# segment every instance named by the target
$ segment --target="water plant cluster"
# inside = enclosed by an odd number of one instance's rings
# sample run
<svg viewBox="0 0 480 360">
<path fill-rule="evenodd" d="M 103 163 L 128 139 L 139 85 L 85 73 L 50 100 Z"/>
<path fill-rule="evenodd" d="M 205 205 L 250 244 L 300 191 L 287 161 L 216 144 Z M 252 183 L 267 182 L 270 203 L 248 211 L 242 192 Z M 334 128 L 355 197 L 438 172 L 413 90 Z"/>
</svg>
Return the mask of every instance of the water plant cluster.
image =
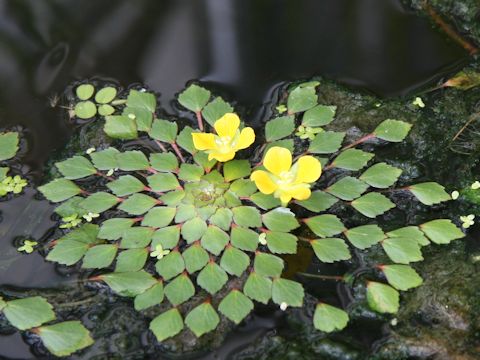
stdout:
<svg viewBox="0 0 480 360">
<path fill-rule="evenodd" d="M 29 183 L 19 175 L 9 175 L 10 169 L 7 163 L 13 159 L 19 150 L 19 134 L 16 132 L 5 132 L 0 134 L 0 164 L 3 166 L 0 166 L 0 198 L 11 193 L 13 194 L 17 194 L 21 193 L 24 187 Z"/>
<path fill-rule="evenodd" d="M 383 313 L 396 313 L 399 307 L 400 292 L 421 285 L 422 279 L 409 264 L 423 259 L 421 248 L 430 244 L 445 244 L 464 235 L 449 219 L 438 219 L 394 229 L 383 229 L 375 223 L 375 218 L 394 208 L 390 193 L 400 191 L 410 194 L 425 205 L 434 205 L 451 199 L 442 186 L 432 181 L 394 189 L 402 170 L 384 162 L 374 163 L 374 153 L 360 149 L 367 142 L 394 143 L 404 141 L 412 126 L 405 121 L 388 119 L 358 140 L 345 143 L 346 133 L 331 130 L 336 111 L 336 106 L 318 104 L 319 82 L 308 82 L 291 86 L 282 102 L 272 108 L 274 115 L 257 135 L 251 127 L 245 127 L 231 105 L 194 83 L 178 95 L 179 105 L 193 113 L 194 123 L 184 125 L 173 118 L 159 116 L 155 94 L 131 89 L 124 98 L 111 90 L 105 100 L 97 91 L 96 104 L 89 100 L 96 90 L 91 84 L 81 84 L 76 89 L 77 101 L 72 107 L 77 117 L 86 118 L 104 114 L 104 132 L 116 140 L 115 146 L 87 151 L 55 164 L 61 176 L 38 188 L 46 198 L 58 204 L 59 226 L 64 235 L 52 241 L 46 260 L 69 266 L 80 262 L 83 269 L 96 269 L 88 281 L 105 283 L 118 295 L 133 298 L 133 305 L 138 312 L 156 306 L 157 315 L 149 324 L 159 342 L 176 335 L 187 327 L 198 337 L 217 328 L 222 315 L 238 325 L 253 309 L 255 302 L 266 303 L 273 301 L 282 309 L 303 306 L 304 290 L 299 282 L 282 277 L 286 265 L 283 254 L 296 254 L 299 246 L 311 246 L 319 261 L 330 263 L 349 260 L 353 251 L 364 251 L 373 246 L 381 247 L 392 263 L 377 264 L 378 278 L 366 282 L 367 300 L 373 310 Z M 343 329 L 348 323 L 348 310 L 319 300 L 313 315 L 313 323 L 317 329 L 328 332 Z M 330 210 L 340 203 L 352 208 L 368 220 L 366 225 L 347 228 L 342 219 Z M 87 105 L 77 106 L 88 101 L 94 105 L 95 111 L 82 112 Z M 99 107 L 114 101 L 115 105 L 107 113 Z"/>
</svg>

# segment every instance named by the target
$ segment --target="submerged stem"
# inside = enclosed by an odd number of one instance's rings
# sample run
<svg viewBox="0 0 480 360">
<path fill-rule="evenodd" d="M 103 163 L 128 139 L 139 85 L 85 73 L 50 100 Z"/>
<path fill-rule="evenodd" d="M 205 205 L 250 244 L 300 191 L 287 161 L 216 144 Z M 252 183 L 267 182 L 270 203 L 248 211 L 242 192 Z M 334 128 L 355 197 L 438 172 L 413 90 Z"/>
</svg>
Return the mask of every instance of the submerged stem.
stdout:
<svg viewBox="0 0 480 360">
<path fill-rule="evenodd" d="M 202 115 L 200 111 L 198 111 L 195 113 L 196 115 L 198 126 L 201 132 L 202 130 L 203 132 L 204 127 L 203 126 L 203 122 Z"/>
<path fill-rule="evenodd" d="M 172 142 L 171 145 L 173 149 L 183 164 L 185 161 L 185 160 L 178 146 L 175 142 Z"/>
</svg>

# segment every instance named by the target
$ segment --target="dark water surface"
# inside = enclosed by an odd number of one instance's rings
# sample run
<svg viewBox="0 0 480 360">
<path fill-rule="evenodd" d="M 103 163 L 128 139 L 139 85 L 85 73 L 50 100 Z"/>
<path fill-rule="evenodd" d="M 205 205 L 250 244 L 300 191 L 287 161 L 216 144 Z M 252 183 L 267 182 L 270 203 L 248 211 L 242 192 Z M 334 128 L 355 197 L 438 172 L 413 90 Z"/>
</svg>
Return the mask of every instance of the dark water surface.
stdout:
<svg viewBox="0 0 480 360">
<path fill-rule="evenodd" d="M 123 85 L 141 82 L 160 94 L 162 105 L 168 109 L 174 96 L 190 79 L 199 79 L 225 96 L 254 112 L 268 99 L 272 88 L 281 81 L 321 75 L 388 97 L 406 94 L 427 83 L 434 82 L 464 61 L 467 54 L 434 29 L 428 21 L 405 11 L 397 0 L 112 0 L 80 1 L 76 0 L 0 0 L 0 129 L 19 124 L 26 130 L 27 144 L 24 171 L 33 174 L 39 182 L 46 161 L 54 152 L 64 146 L 73 130 L 63 110 L 53 107 L 69 83 L 92 76 L 115 79 Z M 12 243 L 17 236 L 28 236 L 39 240 L 54 223 L 49 219 L 52 209 L 47 202 L 34 200 L 34 191 L 28 191 L 25 195 L 9 202 L 0 203 L 0 285 L 27 288 L 58 287 L 66 280 L 38 254 L 26 256 L 17 253 Z M 0 337 L 0 357 L 24 359 L 29 352 L 19 334 Z M 261 335 L 264 328 L 275 327 L 275 320 L 264 320 L 254 329 L 219 351 L 220 358 L 224 358 L 244 342 Z"/>
</svg>

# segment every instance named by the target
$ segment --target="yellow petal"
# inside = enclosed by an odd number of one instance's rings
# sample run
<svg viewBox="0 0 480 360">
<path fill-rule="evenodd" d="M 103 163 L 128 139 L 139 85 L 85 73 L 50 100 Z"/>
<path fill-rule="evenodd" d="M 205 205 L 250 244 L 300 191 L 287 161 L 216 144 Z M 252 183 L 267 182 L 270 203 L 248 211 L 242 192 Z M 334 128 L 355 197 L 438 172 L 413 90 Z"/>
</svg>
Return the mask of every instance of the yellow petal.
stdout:
<svg viewBox="0 0 480 360">
<path fill-rule="evenodd" d="M 214 151 L 209 154 L 208 159 L 210 161 L 214 159 L 220 162 L 225 162 L 231 160 L 235 157 L 235 151 L 231 150 L 233 151 L 231 151 L 224 153 Z"/>
<path fill-rule="evenodd" d="M 267 152 L 263 161 L 263 165 L 271 172 L 276 175 L 278 175 L 284 171 L 290 170 L 292 161 L 292 156 L 289 150 L 285 148 L 279 147 L 271 147 Z"/>
<path fill-rule="evenodd" d="M 255 140 L 255 134 L 253 129 L 249 127 L 246 127 L 241 131 L 237 142 L 234 149 L 239 150 L 244 149 L 249 147 Z"/>
<path fill-rule="evenodd" d="M 240 122 L 238 115 L 231 113 L 227 113 L 214 123 L 214 127 L 217 133 L 220 137 L 224 137 L 229 136 L 227 137 L 233 138 L 236 134 L 237 129 L 239 128 Z"/>
<path fill-rule="evenodd" d="M 312 156 L 301 156 L 295 165 L 297 167 L 296 172 L 297 170 L 295 182 L 298 183 L 311 183 L 316 181 L 321 176 L 322 170 L 321 163 L 317 159 Z"/>
<path fill-rule="evenodd" d="M 216 145 L 215 144 L 215 138 L 213 134 L 205 133 L 192 133 L 192 137 L 194 145 L 197 150 L 206 150 L 215 149 Z"/>
<path fill-rule="evenodd" d="M 283 206 L 285 207 L 290 201 L 292 197 L 288 194 L 286 193 L 281 193 L 280 198 L 282 205 Z"/>
<path fill-rule="evenodd" d="M 284 193 L 297 200 L 304 200 L 308 199 L 311 195 L 311 191 L 309 187 L 307 186 L 296 186 L 284 192 Z"/>
<path fill-rule="evenodd" d="M 260 192 L 264 194 L 272 194 L 278 187 L 272 180 L 267 172 L 266 172 L 262 170 L 259 170 L 255 171 L 251 174 L 250 179 L 255 182 L 256 185 Z"/>
</svg>

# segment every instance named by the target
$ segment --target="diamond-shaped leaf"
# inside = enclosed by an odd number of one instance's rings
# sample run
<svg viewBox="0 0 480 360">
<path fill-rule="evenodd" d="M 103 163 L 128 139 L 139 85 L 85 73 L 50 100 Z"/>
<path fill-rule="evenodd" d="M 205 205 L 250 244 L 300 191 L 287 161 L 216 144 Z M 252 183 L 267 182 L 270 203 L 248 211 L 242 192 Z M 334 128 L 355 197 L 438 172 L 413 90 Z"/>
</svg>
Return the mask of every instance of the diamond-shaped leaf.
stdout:
<svg viewBox="0 0 480 360">
<path fill-rule="evenodd" d="M 366 152 L 361 150 L 355 149 L 348 149 L 343 151 L 336 157 L 332 163 L 333 166 L 344 169 L 353 171 L 357 171 L 363 168 L 374 156 L 374 154 Z"/>
<path fill-rule="evenodd" d="M 348 247 L 344 240 L 339 238 L 327 238 L 323 239 L 319 239 L 311 241 L 310 243 L 316 255 L 322 262 L 331 263 L 336 261 L 347 260 L 351 258 L 351 255 Z"/>
<path fill-rule="evenodd" d="M 115 195 L 119 196 L 123 196 L 132 194 L 144 190 L 145 186 L 141 181 L 134 177 L 130 175 L 124 175 L 113 181 L 107 184 L 107 186 Z"/>
<path fill-rule="evenodd" d="M 276 278 L 273 280 L 272 293 L 272 299 L 276 304 L 280 305 L 285 302 L 288 306 L 295 307 L 300 307 L 303 305 L 304 291 L 303 286 L 299 283 L 291 280 L 280 278 Z"/>
<path fill-rule="evenodd" d="M 166 296 L 172 305 L 176 306 L 190 299 L 195 293 L 195 288 L 188 275 L 183 273 L 171 281 L 165 286 L 164 291 Z"/>
<path fill-rule="evenodd" d="M 382 214 L 395 207 L 395 205 L 393 202 L 383 195 L 375 192 L 371 192 L 362 196 L 351 202 L 352 207 L 364 215 L 368 217 L 373 218 Z"/>
<path fill-rule="evenodd" d="M 346 176 L 327 188 L 325 191 L 343 200 L 350 201 L 361 196 L 361 194 L 367 190 L 368 186 L 367 184 L 353 177 Z"/>
<path fill-rule="evenodd" d="M 120 201 L 117 197 L 109 193 L 105 192 L 98 192 L 90 195 L 85 199 L 79 203 L 79 206 L 84 209 L 88 212 L 95 213 L 100 213 L 105 211 L 116 205 Z"/>
<path fill-rule="evenodd" d="M 345 136 L 345 132 L 340 132 L 324 131 L 326 132 L 321 132 L 316 135 L 316 137 L 312 140 L 308 149 L 309 152 L 315 154 L 328 154 L 336 152 L 341 146 Z"/>
<path fill-rule="evenodd" d="M 86 177 L 95 174 L 97 171 L 89 160 L 82 156 L 76 156 L 57 163 L 55 165 L 63 176 L 68 179 L 78 179 Z"/>
<path fill-rule="evenodd" d="M 300 85 L 294 89 L 290 92 L 288 97 L 287 102 L 288 113 L 291 114 L 307 110 L 317 105 L 318 100 L 318 96 L 316 95 L 315 86 L 304 86 Z"/>
<path fill-rule="evenodd" d="M 152 124 L 151 130 L 150 130 L 149 134 L 152 138 L 163 142 L 172 143 L 175 141 L 177 135 L 178 129 L 178 124 L 172 121 L 155 119 Z"/>
<path fill-rule="evenodd" d="M 121 203 L 118 207 L 118 209 L 128 213 L 132 215 L 139 215 L 143 214 L 149 210 L 158 203 L 158 200 L 147 195 L 137 193 L 132 195 Z"/>
<path fill-rule="evenodd" d="M 215 262 L 211 261 L 202 269 L 198 275 L 197 280 L 197 284 L 201 287 L 207 291 L 212 295 L 218 292 L 225 284 L 228 280 L 228 276 L 224 270 L 218 265 Z"/>
<path fill-rule="evenodd" d="M 185 126 L 181 132 L 179 134 L 176 141 L 178 145 L 186 151 L 191 154 L 193 154 L 197 151 L 194 146 L 192 136 L 193 130 L 190 126 Z"/>
<path fill-rule="evenodd" d="M 390 285 L 399 290 L 405 291 L 419 286 L 422 284 L 423 280 L 413 268 L 407 265 L 383 265 L 379 267 L 385 275 Z"/>
<path fill-rule="evenodd" d="M 169 152 L 165 153 L 154 153 L 150 154 L 150 161 L 151 165 L 155 170 L 165 172 L 171 172 L 175 171 L 178 167 L 178 161 L 177 157 L 173 154 Z"/>
<path fill-rule="evenodd" d="M 249 256 L 242 251 L 232 246 L 227 246 L 221 258 L 220 262 L 220 266 L 228 273 L 232 275 L 241 276 L 242 274 L 250 264 L 250 260 Z"/>
<path fill-rule="evenodd" d="M 175 248 L 178 244 L 180 236 L 180 227 L 178 225 L 174 225 L 166 227 L 156 230 L 152 238 L 152 243 L 151 245 L 154 250 L 158 244 L 162 245 L 162 249 L 171 249 Z"/>
<path fill-rule="evenodd" d="M 329 194 L 322 191 L 313 191 L 309 199 L 300 201 L 296 201 L 297 204 L 313 212 L 319 212 L 327 210 L 339 200 L 337 198 Z"/>
<path fill-rule="evenodd" d="M 136 249 L 130 249 L 123 251 L 118 255 L 116 263 L 115 272 L 133 272 L 141 270 L 144 266 L 146 262 L 148 255 L 148 250 L 145 248 L 138 248 Z"/>
<path fill-rule="evenodd" d="M 149 210 L 143 219 L 142 226 L 147 226 L 151 227 L 160 228 L 167 226 L 171 223 L 175 216 L 176 212 L 176 208 L 172 207 L 161 206 L 157 206 Z"/>
<path fill-rule="evenodd" d="M 401 174 L 402 170 L 392 166 L 385 163 L 379 163 L 374 165 L 369 168 L 358 178 L 371 186 L 378 188 L 387 188 L 393 185 L 397 180 Z"/>
<path fill-rule="evenodd" d="M 233 289 L 220 303 L 218 309 L 221 313 L 236 324 L 239 324 L 253 309 L 254 305 L 252 301 L 239 290 Z"/>
<path fill-rule="evenodd" d="M 425 246 L 429 244 L 430 244 L 430 242 L 426 237 L 424 233 L 416 226 L 408 226 L 406 227 L 400 228 L 387 233 L 388 238 L 389 237 L 394 237 L 411 238 L 416 240 L 421 246 Z"/>
<path fill-rule="evenodd" d="M 178 100 L 180 104 L 189 110 L 194 112 L 198 112 L 202 110 L 205 106 L 209 100 L 211 93 L 207 90 L 197 85 L 192 84 L 178 96 Z"/>
<path fill-rule="evenodd" d="M 283 232 L 266 232 L 266 239 L 268 248 L 272 253 L 283 254 L 296 254 L 297 250 L 297 237 L 291 234 Z"/>
<path fill-rule="evenodd" d="M 145 170 L 149 168 L 149 163 L 147 158 L 141 151 L 135 150 L 131 150 L 133 151 L 128 151 L 122 152 L 116 155 L 118 164 L 118 167 L 122 170 L 126 171 Z"/>
<path fill-rule="evenodd" d="M 254 269 L 257 274 L 270 277 L 276 277 L 280 276 L 283 270 L 284 266 L 284 261 L 280 258 L 274 255 L 266 253 L 258 252 L 255 255 L 254 265 Z"/>
<path fill-rule="evenodd" d="M 215 329 L 220 321 L 219 317 L 215 310 L 209 302 L 204 302 L 192 310 L 187 315 L 185 319 L 185 323 L 195 335 L 197 337 L 199 337 L 206 333 L 211 331 Z"/>
<path fill-rule="evenodd" d="M 97 269 L 108 267 L 113 261 L 116 255 L 118 249 L 116 245 L 110 244 L 101 244 L 89 248 L 84 257 L 82 267 L 85 268 L 99 268 Z"/>
<path fill-rule="evenodd" d="M 56 202 L 60 202 L 68 199 L 74 196 L 80 194 L 81 190 L 75 183 L 69 180 L 63 178 L 59 178 L 39 187 L 38 189 L 49 201 Z"/>
<path fill-rule="evenodd" d="M 158 173 L 147 177 L 148 183 L 152 190 L 156 192 L 163 192 L 172 190 L 176 189 L 180 187 L 180 185 L 175 175 L 171 173 Z"/>
<path fill-rule="evenodd" d="M 261 226 L 261 219 L 260 212 L 255 207 L 247 206 L 240 206 L 232 209 L 233 213 L 233 219 L 236 224 L 240 226 L 247 227 L 251 227 L 255 228 Z"/>
<path fill-rule="evenodd" d="M 18 133 L 14 132 L 7 132 L 5 133 L 0 133 L 0 161 L 7 160 L 14 157 L 18 150 L 19 138 Z"/>
<path fill-rule="evenodd" d="M 222 229 L 226 231 L 230 229 L 233 218 L 233 214 L 231 210 L 227 208 L 219 208 L 215 213 L 215 214 L 210 217 L 209 222 L 214 225 L 216 225 Z"/>
<path fill-rule="evenodd" d="M 232 228 L 231 235 L 231 241 L 232 245 L 242 250 L 247 251 L 256 251 L 258 245 L 258 241 L 259 235 L 258 233 L 252 230 L 242 227 L 236 226 Z"/>
<path fill-rule="evenodd" d="M 336 307 L 323 303 L 319 303 L 316 307 L 313 320 L 315 328 L 322 331 L 327 332 L 339 331 L 345 328 L 347 324 L 349 319 L 348 314 L 344 311 Z"/>
<path fill-rule="evenodd" d="M 176 276 L 181 273 L 185 270 L 185 264 L 184 259 L 178 250 L 174 250 L 156 262 L 156 269 L 157 273 L 161 275 L 166 281 Z"/>
<path fill-rule="evenodd" d="M 48 254 L 46 258 L 49 261 L 56 262 L 60 264 L 71 266 L 80 260 L 88 250 L 89 246 L 88 244 L 80 241 L 70 240 L 67 241 L 62 241 L 57 243 L 54 247 Z"/>
<path fill-rule="evenodd" d="M 254 272 L 251 272 L 244 285 L 243 291 L 245 295 L 251 299 L 262 303 L 266 305 L 272 296 L 272 281 L 268 278 L 258 274 Z"/>
<path fill-rule="evenodd" d="M 29 297 L 22 299 L 7 301 L 6 305 L 3 309 L 3 312 L 8 321 L 16 328 L 20 330 L 25 330 L 42 325 L 44 323 L 55 319 L 55 313 L 52 311 L 53 307 L 49 304 L 45 298 L 38 296 L 33 297 Z"/>
<path fill-rule="evenodd" d="M 178 309 L 177 308 L 173 308 L 159 315 L 151 321 L 149 328 L 154 334 L 159 342 L 161 342 L 166 339 L 174 336 L 182 330 L 184 326 L 182 318 Z"/>
<path fill-rule="evenodd" d="M 100 151 L 96 151 L 90 154 L 90 156 L 95 167 L 99 170 L 108 170 L 117 168 L 118 166 L 117 156 L 120 152 L 116 149 L 112 147 L 110 147 Z"/>
<path fill-rule="evenodd" d="M 135 121 L 126 115 L 110 115 L 105 117 L 105 123 L 104 130 L 107 135 L 113 138 L 124 139 L 128 140 L 130 139 L 134 139 L 138 137 L 137 126 Z"/>
<path fill-rule="evenodd" d="M 94 341 L 91 337 L 89 331 L 82 325 L 80 321 L 66 321 L 55 324 L 41 327 L 36 330 L 46 348 L 54 355 L 60 357 L 68 356 L 76 351 L 92 345 Z"/>
<path fill-rule="evenodd" d="M 420 246 L 417 240 L 413 238 L 393 237 L 395 238 L 388 238 L 382 241 L 382 246 L 385 251 L 391 260 L 396 263 L 407 264 L 411 262 L 419 261 L 423 260 L 423 255 L 422 257 Z"/>
<path fill-rule="evenodd" d="M 318 236 L 323 237 L 327 237 L 336 235 L 344 231 L 345 227 L 338 217 L 334 215 L 328 214 L 320 215 L 303 220 L 311 230 Z"/>
<path fill-rule="evenodd" d="M 424 183 L 417 184 L 408 187 L 408 190 L 414 194 L 417 199 L 421 202 L 426 205 L 432 205 L 437 204 L 441 202 L 447 201 L 451 199 L 450 195 L 446 192 L 444 187 L 434 182 L 426 182 Z"/>
<path fill-rule="evenodd" d="M 148 246 L 153 236 L 154 230 L 153 228 L 148 227 L 134 226 L 136 227 L 129 228 L 125 230 L 122 235 L 122 240 L 120 244 L 120 248 L 124 249 L 133 248 L 143 248 Z"/>
<path fill-rule="evenodd" d="M 265 128 L 265 137 L 267 142 L 270 142 L 284 138 L 290 135 L 294 132 L 295 128 L 295 123 L 293 114 L 292 115 L 284 116 L 275 118 L 267 122 Z"/>
<path fill-rule="evenodd" d="M 365 225 L 349 229 L 345 233 L 345 234 L 349 241 L 356 247 L 363 250 L 370 247 L 384 239 L 385 235 L 381 228 L 376 225 Z"/>
<path fill-rule="evenodd" d="M 230 239 L 229 235 L 219 228 L 213 225 L 210 225 L 201 239 L 201 244 L 203 248 L 207 250 L 211 253 L 217 256 L 220 254 L 228 243 Z"/>
<path fill-rule="evenodd" d="M 281 204 L 280 200 L 276 198 L 271 194 L 267 195 L 260 192 L 257 192 L 250 196 L 250 201 L 251 201 L 260 208 L 266 210 L 281 206 Z"/>
<path fill-rule="evenodd" d="M 333 121 L 336 111 L 336 106 L 317 105 L 304 113 L 302 120 L 302 125 L 309 127 L 317 127 L 326 125 Z"/>
<path fill-rule="evenodd" d="M 208 228 L 206 223 L 203 219 L 199 217 L 194 218 L 187 221 L 182 225 L 181 232 L 182 236 L 187 242 L 188 244 L 200 239 L 204 235 Z"/>
<path fill-rule="evenodd" d="M 381 313 L 397 313 L 399 306 L 399 295 L 398 291 L 388 285 L 376 282 L 368 282 L 367 287 L 367 300 L 370 307 L 374 310 Z"/>
<path fill-rule="evenodd" d="M 242 178 L 250 175 L 251 171 L 250 164 L 248 160 L 232 160 L 224 164 L 224 170 L 223 172 L 226 182 L 230 182 L 236 179 Z"/>
<path fill-rule="evenodd" d="M 300 225 L 296 219 L 295 215 L 290 209 L 286 208 L 280 207 L 263 214 L 262 219 L 263 222 L 268 229 L 272 231 L 287 232 L 291 231 L 299 227 Z"/>
<path fill-rule="evenodd" d="M 446 219 L 437 219 L 420 225 L 420 229 L 425 233 L 430 240 L 437 244 L 447 244 L 454 240 L 461 238 L 465 236 L 462 231 L 455 226 L 450 220 Z"/>
<path fill-rule="evenodd" d="M 221 97 L 217 97 L 206 105 L 202 110 L 202 114 L 206 121 L 212 126 L 213 126 L 216 121 L 221 118 L 224 114 L 233 112 L 233 107 L 222 99 Z"/>
<path fill-rule="evenodd" d="M 134 90 L 130 90 L 129 94 L 127 98 L 127 106 L 135 108 L 139 108 L 144 109 L 152 113 L 155 112 L 156 104 L 156 100 L 154 94 L 146 92 Z"/>
<path fill-rule="evenodd" d="M 192 164 L 182 164 L 180 167 L 180 172 L 179 170 L 178 178 L 183 181 L 188 181 L 195 182 L 200 181 L 201 178 L 204 173 L 204 169 L 200 166 Z"/>
<path fill-rule="evenodd" d="M 209 256 L 207 252 L 198 243 L 194 243 L 188 248 L 184 251 L 182 255 L 184 259 L 186 268 L 189 274 L 196 272 L 200 270 L 207 264 L 209 260 Z"/>
<path fill-rule="evenodd" d="M 124 231 L 129 228 L 134 224 L 135 219 L 125 218 L 112 218 L 114 219 L 109 219 L 103 222 L 100 228 L 98 235 L 99 239 L 113 240 L 117 240 L 122 237 Z"/>
<path fill-rule="evenodd" d="M 157 283 L 150 288 L 141 294 L 140 294 L 135 297 L 134 304 L 135 310 L 139 311 L 161 303 L 164 298 L 164 290 L 162 281 Z"/>
<path fill-rule="evenodd" d="M 128 272 L 103 274 L 97 277 L 99 280 L 103 280 L 112 290 L 122 296 L 133 297 L 142 293 L 154 285 L 157 281 L 153 276 L 143 270 L 136 272 Z"/>
<path fill-rule="evenodd" d="M 377 137 L 384 140 L 391 142 L 399 142 L 403 141 L 408 134 L 412 126 L 411 124 L 401 121 L 397 120 L 387 119 L 377 126 L 373 133 Z"/>
</svg>

